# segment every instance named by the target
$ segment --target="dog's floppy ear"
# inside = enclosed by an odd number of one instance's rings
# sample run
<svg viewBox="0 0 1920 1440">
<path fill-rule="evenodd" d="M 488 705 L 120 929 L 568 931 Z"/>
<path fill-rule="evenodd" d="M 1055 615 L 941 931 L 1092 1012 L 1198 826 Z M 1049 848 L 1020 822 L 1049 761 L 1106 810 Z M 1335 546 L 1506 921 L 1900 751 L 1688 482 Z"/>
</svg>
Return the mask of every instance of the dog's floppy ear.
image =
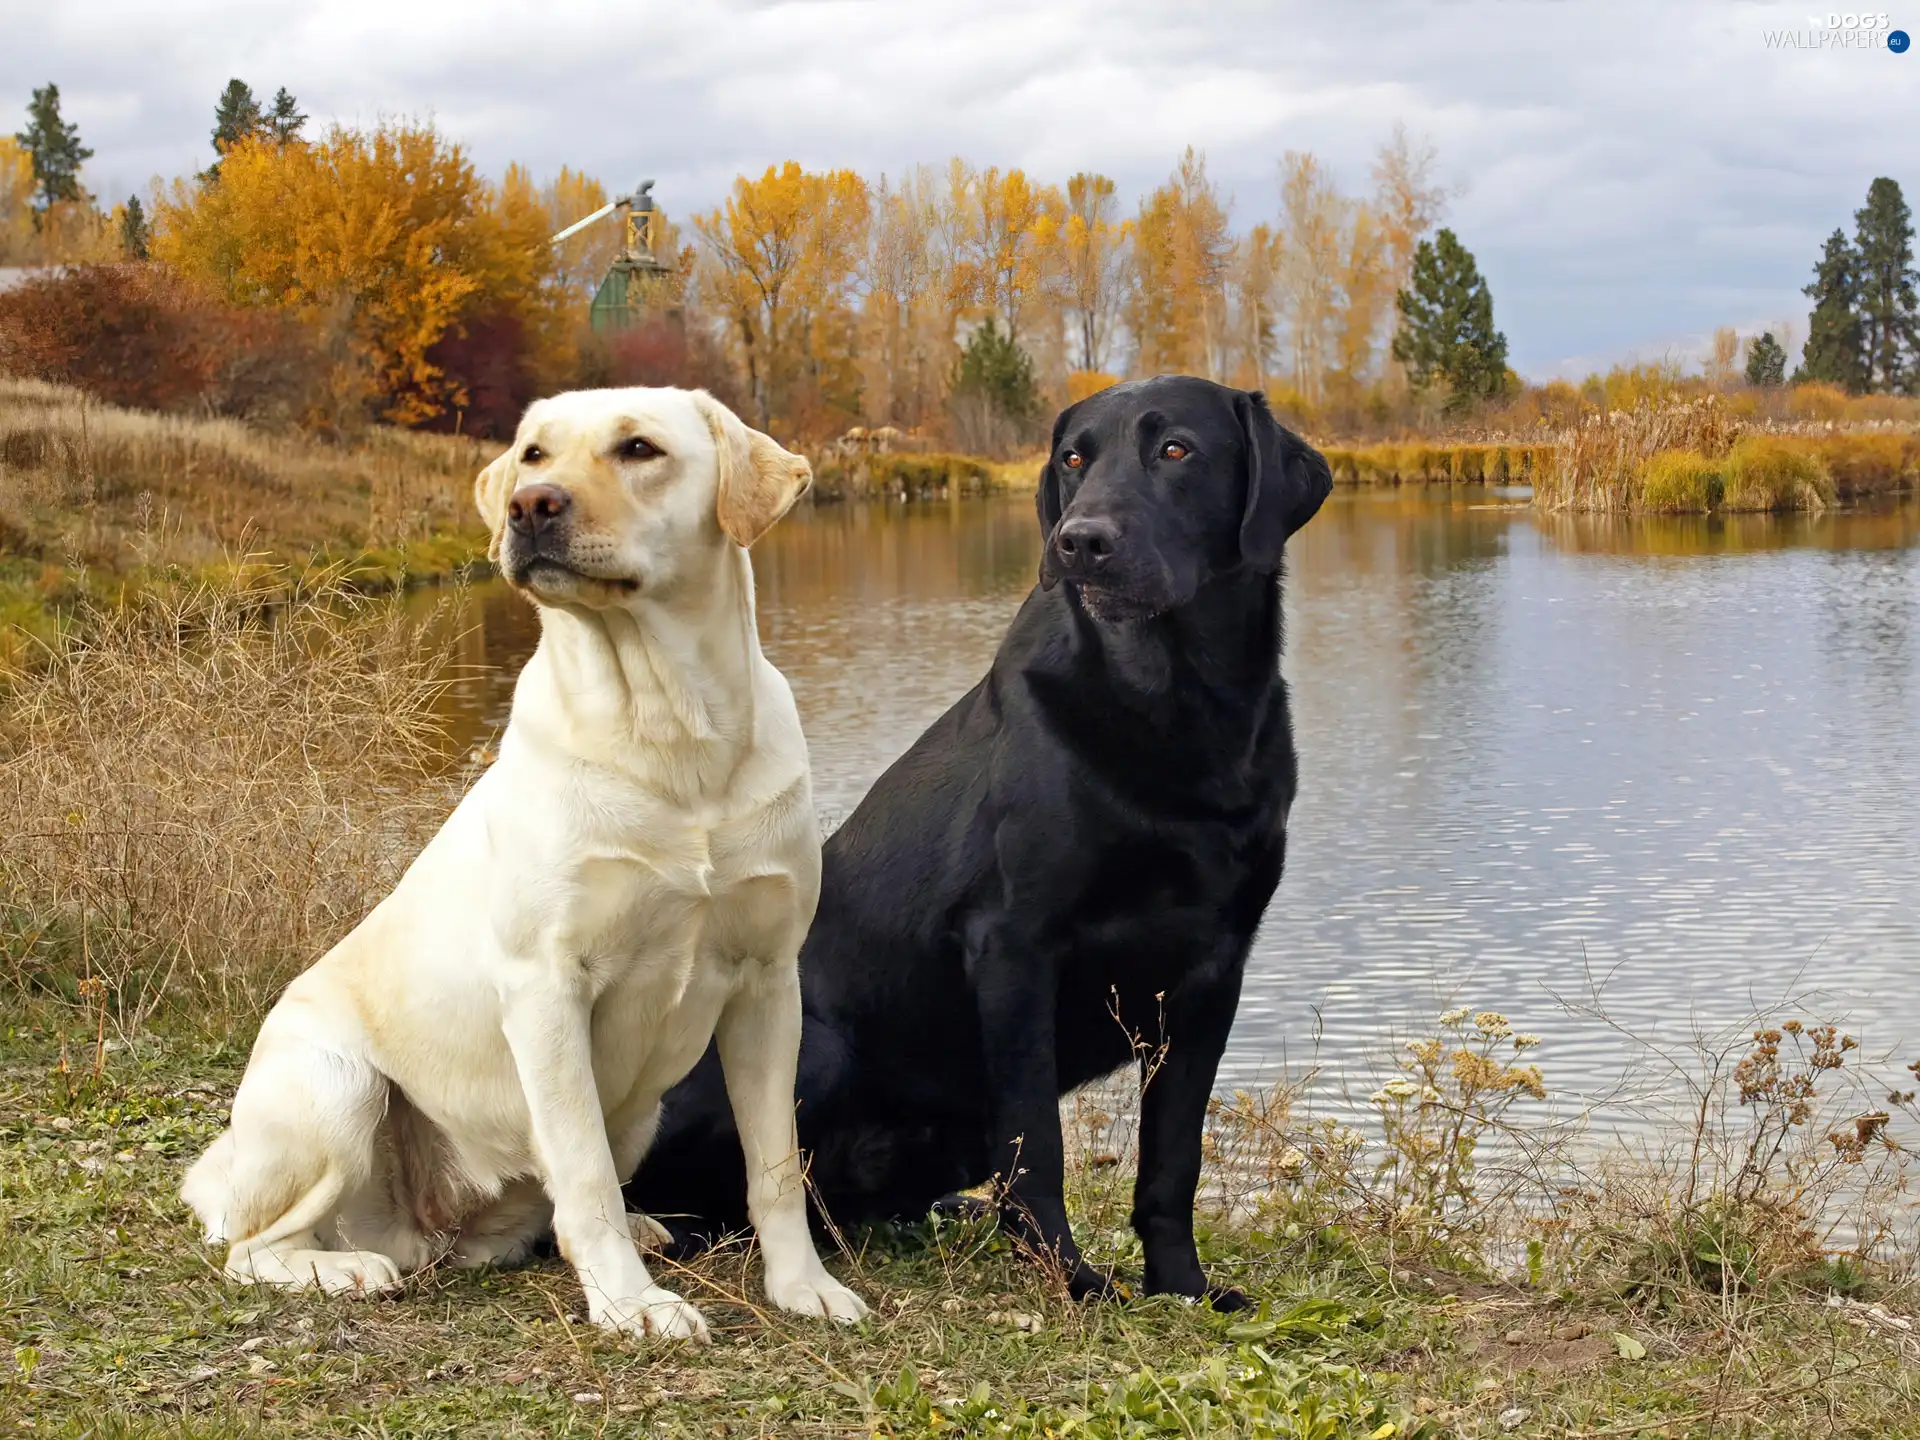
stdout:
<svg viewBox="0 0 1920 1440">
<path fill-rule="evenodd" d="M 1239 394 L 1234 405 L 1245 436 L 1247 463 L 1247 492 L 1240 533 L 1242 562 L 1264 569 L 1277 568 L 1286 539 L 1312 519 L 1333 488 L 1330 468 L 1322 455 L 1275 419 L 1262 392 L 1254 391 Z"/>
<path fill-rule="evenodd" d="M 508 502 L 517 482 L 517 453 L 510 448 L 482 471 L 476 480 L 474 490 L 476 504 L 489 530 L 489 559 L 498 564 Z"/>
<path fill-rule="evenodd" d="M 1050 589 L 1058 582 L 1058 576 L 1051 568 L 1049 558 L 1052 552 L 1050 539 L 1061 518 L 1063 510 L 1060 482 L 1055 462 L 1068 419 L 1077 406 L 1069 406 L 1056 418 L 1047 455 L 1036 486 L 1036 507 L 1042 534 L 1042 550 L 1039 575 L 1039 582 L 1043 589 Z"/>
<path fill-rule="evenodd" d="M 692 394 L 712 434 L 718 462 L 717 518 L 723 531 L 742 548 L 749 547 L 780 519 L 811 485 L 812 471 L 807 459 L 786 450 L 766 435 L 749 428 L 728 408 L 703 390 Z"/>
</svg>

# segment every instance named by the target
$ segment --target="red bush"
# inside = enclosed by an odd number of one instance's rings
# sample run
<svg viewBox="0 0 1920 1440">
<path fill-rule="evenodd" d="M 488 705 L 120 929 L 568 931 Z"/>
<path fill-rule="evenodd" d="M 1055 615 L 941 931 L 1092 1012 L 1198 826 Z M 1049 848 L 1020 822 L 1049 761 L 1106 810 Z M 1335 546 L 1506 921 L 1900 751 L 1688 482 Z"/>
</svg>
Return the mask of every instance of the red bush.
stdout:
<svg viewBox="0 0 1920 1440">
<path fill-rule="evenodd" d="M 451 331 L 427 351 L 427 359 L 467 393 L 465 407 L 444 411 L 424 428 L 449 432 L 457 430 L 482 438 L 510 439 L 525 408 L 536 396 L 537 386 L 530 367 L 530 343 L 524 322 L 516 315 L 498 312 L 473 317 Z"/>
<path fill-rule="evenodd" d="M 583 352 L 581 383 L 591 386 L 674 386 L 705 389 L 738 411 L 743 402 L 727 359 L 711 336 L 698 329 L 690 330 L 678 315 L 661 316 L 610 334 L 594 336 Z"/>
<path fill-rule="evenodd" d="M 312 340 L 292 321 L 278 314 L 229 307 L 157 263 L 68 267 L 36 277 L 0 294 L 0 371 L 73 385 L 113 404 L 156 411 L 202 410 L 244 416 L 297 415 L 321 368 Z"/>
</svg>

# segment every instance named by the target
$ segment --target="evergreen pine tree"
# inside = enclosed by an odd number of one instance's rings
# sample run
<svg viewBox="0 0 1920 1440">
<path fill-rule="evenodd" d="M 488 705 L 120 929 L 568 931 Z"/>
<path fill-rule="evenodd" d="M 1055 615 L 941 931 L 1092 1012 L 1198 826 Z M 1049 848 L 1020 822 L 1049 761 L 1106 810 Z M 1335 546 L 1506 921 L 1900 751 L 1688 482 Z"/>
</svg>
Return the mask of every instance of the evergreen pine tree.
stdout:
<svg viewBox="0 0 1920 1440">
<path fill-rule="evenodd" d="M 229 79 L 216 104 L 215 125 L 211 141 L 217 157 L 205 174 L 210 179 L 217 179 L 221 157 L 242 140 L 262 131 L 264 119 L 261 109 L 249 86 L 239 79 Z"/>
<path fill-rule="evenodd" d="M 1863 386 L 1878 393 L 1912 392 L 1920 378 L 1920 315 L 1916 309 L 1916 275 L 1913 250 L 1914 228 L 1910 211 L 1897 182 L 1883 176 L 1872 181 L 1865 206 L 1856 213 L 1857 307 L 1860 319 Z"/>
<path fill-rule="evenodd" d="M 300 132 L 308 117 L 297 109 L 297 101 L 283 85 L 278 89 L 272 104 L 265 117 L 265 127 L 279 145 L 284 146 L 299 138 Z"/>
<path fill-rule="evenodd" d="M 1441 229 L 1432 241 L 1422 241 L 1416 252 L 1409 287 L 1397 293 L 1400 326 L 1391 350 L 1418 389 L 1443 384 L 1448 392 L 1447 408 L 1458 412 L 1480 399 L 1500 393 L 1506 383 L 1507 341 L 1494 327 L 1491 294 L 1473 258 L 1450 229 Z"/>
<path fill-rule="evenodd" d="M 953 387 L 957 395 L 976 395 L 986 400 L 1001 416 L 1021 424 L 1031 421 L 1039 411 L 1039 390 L 1032 361 L 1008 331 L 1001 330 L 991 314 L 971 333 L 957 363 Z"/>
<path fill-rule="evenodd" d="M 1764 332 L 1749 344 L 1745 375 L 1749 384 L 1758 387 L 1778 387 L 1784 382 L 1786 353 L 1771 332 Z"/>
<path fill-rule="evenodd" d="M 77 178 L 82 164 L 95 153 L 80 144 L 77 127 L 62 120 L 58 87 L 51 83 L 32 91 L 28 127 L 13 137 L 31 158 L 38 196 L 36 212 L 41 215 L 56 201 L 81 201 L 85 196 Z"/>
<path fill-rule="evenodd" d="M 127 260 L 144 260 L 148 258 L 150 235 L 150 228 L 141 202 L 137 196 L 130 196 L 122 212 L 120 230 L 122 253 Z"/>
<path fill-rule="evenodd" d="M 1814 279 L 1802 292 L 1815 300 L 1801 365 L 1794 373 L 1794 382 L 1809 381 L 1835 384 L 1855 394 L 1865 388 L 1862 330 L 1856 306 L 1858 295 L 1858 273 L 1855 255 L 1843 232 L 1837 228 L 1827 239 Z"/>
</svg>

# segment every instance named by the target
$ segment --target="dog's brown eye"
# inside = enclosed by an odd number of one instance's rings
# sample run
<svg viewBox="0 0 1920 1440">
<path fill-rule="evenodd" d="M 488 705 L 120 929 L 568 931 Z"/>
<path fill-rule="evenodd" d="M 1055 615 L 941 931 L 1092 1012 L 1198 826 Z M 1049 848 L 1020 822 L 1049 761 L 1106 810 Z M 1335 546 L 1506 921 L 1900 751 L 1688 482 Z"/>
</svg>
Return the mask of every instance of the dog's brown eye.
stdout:
<svg viewBox="0 0 1920 1440">
<path fill-rule="evenodd" d="M 1168 441 L 1161 448 L 1161 457 L 1171 461 L 1183 460 L 1190 453 L 1187 447 L 1176 441 Z"/>
<path fill-rule="evenodd" d="M 663 453 L 647 439 L 635 436 L 622 441 L 618 448 L 618 453 L 621 458 L 634 461 L 650 459 Z"/>
<path fill-rule="evenodd" d="M 1076 451 L 1069 450 L 1062 456 L 1062 462 L 1067 468 L 1076 470 L 1082 467 L 1085 459 Z"/>
<path fill-rule="evenodd" d="M 523 451 L 520 457 L 522 463 L 530 464 L 539 462 L 545 458 L 545 452 L 537 445 L 529 444 Z"/>
</svg>

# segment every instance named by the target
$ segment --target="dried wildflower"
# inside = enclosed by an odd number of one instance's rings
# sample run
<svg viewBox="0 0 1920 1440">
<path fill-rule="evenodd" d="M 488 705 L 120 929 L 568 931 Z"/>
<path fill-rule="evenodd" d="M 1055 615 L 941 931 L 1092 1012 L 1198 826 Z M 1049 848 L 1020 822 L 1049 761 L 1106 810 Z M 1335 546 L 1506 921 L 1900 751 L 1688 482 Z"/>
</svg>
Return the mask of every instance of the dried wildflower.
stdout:
<svg viewBox="0 0 1920 1440">
<path fill-rule="evenodd" d="M 1482 1011 L 1473 1016 L 1473 1025 L 1483 1034 L 1497 1038 L 1503 1037 L 1511 1032 L 1510 1024 L 1504 1015 L 1493 1011 Z"/>
<path fill-rule="evenodd" d="M 1828 1137 L 1842 1161 L 1851 1164 L 1862 1163 L 1868 1149 L 1876 1140 L 1880 1140 L 1890 1121 L 1890 1116 L 1887 1112 L 1874 1111 L 1857 1116 L 1851 1121 L 1852 1131 L 1838 1130 L 1831 1132 Z"/>
<path fill-rule="evenodd" d="M 1471 1012 L 1470 1007 L 1462 1006 L 1442 1013 L 1439 1018 L 1441 1024 L 1449 1027 L 1458 1025 L 1467 1018 Z"/>
<path fill-rule="evenodd" d="M 1542 1044 L 1540 1036 L 1530 1033 L 1521 1033 L 1513 1036 L 1513 1045 L 1516 1052 L 1524 1051 Z"/>
<path fill-rule="evenodd" d="M 1505 1069 L 1499 1062 L 1471 1051 L 1462 1049 L 1454 1052 L 1451 1067 L 1453 1075 L 1466 1093 L 1481 1089 L 1500 1089 Z"/>
<path fill-rule="evenodd" d="M 1403 1078 L 1395 1078 L 1384 1085 L 1369 1098 L 1373 1104 L 1384 1104 L 1394 1100 L 1402 1100 L 1417 1093 L 1417 1087 L 1410 1081 Z"/>
</svg>

